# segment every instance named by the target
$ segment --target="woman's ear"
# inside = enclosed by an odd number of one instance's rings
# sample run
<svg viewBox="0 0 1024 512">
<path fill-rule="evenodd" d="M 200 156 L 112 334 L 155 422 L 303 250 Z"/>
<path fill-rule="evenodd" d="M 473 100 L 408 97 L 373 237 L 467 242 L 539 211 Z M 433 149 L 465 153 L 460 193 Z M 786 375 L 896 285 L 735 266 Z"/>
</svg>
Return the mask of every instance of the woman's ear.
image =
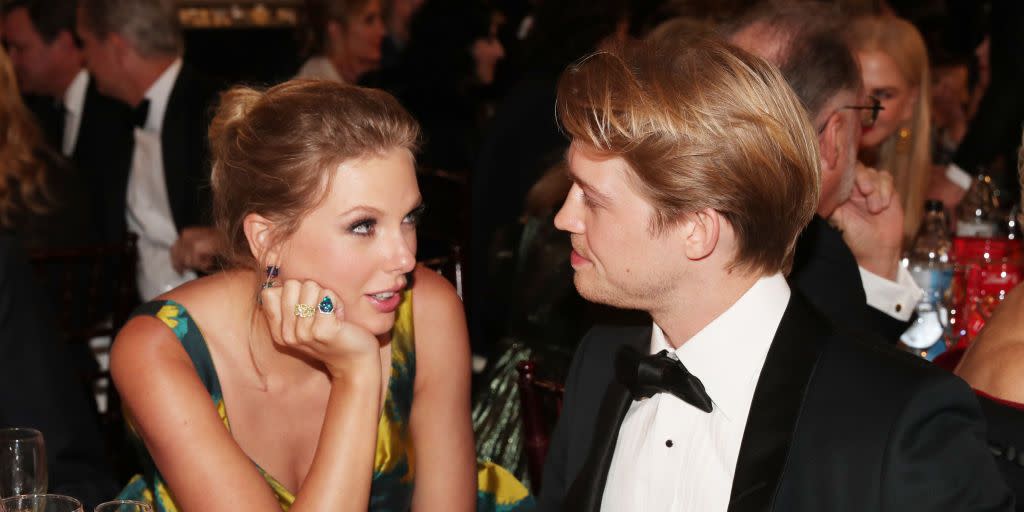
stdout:
<svg viewBox="0 0 1024 512">
<path fill-rule="evenodd" d="M 243 220 L 243 229 L 251 252 L 255 259 L 260 262 L 274 262 L 278 261 L 277 247 L 273 235 L 274 224 L 263 216 L 255 213 L 249 213 Z"/>
</svg>

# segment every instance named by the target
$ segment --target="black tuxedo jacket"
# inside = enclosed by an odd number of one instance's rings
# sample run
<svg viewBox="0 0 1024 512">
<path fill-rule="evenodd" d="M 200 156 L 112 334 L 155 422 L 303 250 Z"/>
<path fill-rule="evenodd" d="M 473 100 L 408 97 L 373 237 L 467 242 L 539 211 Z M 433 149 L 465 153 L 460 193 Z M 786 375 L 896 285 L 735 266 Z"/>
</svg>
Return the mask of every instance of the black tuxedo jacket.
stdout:
<svg viewBox="0 0 1024 512">
<path fill-rule="evenodd" d="M 89 510 L 98 503 L 111 499 L 119 489 L 106 463 L 95 411 L 84 389 L 78 382 L 67 348 L 58 342 L 52 319 L 53 311 L 47 311 L 45 298 L 33 279 L 33 273 L 18 242 L 10 234 L 0 233 L 0 427 L 32 427 L 43 432 L 49 468 L 49 491 L 74 496 L 85 502 Z"/>
<path fill-rule="evenodd" d="M 901 321 L 867 304 L 865 293 L 857 262 L 839 232 L 816 214 L 797 240 L 793 267 L 788 279 L 791 286 L 803 293 L 813 306 L 833 323 L 850 329 L 870 331 L 889 343 L 894 344 L 899 340 L 899 336 L 909 327 L 909 322 Z"/>
<path fill-rule="evenodd" d="M 77 137 L 70 156 L 71 168 L 67 170 L 76 177 L 76 183 L 84 188 L 79 192 L 89 198 L 89 212 L 74 212 L 78 217 L 89 216 L 82 221 L 93 228 L 85 237 L 91 240 L 112 243 L 121 240 L 126 229 L 125 212 L 125 191 L 132 158 L 133 144 L 131 109 L 126 105 L 99 92 L 95 80 L 90 77 L 84 100 Z M 61 154 L 64 131 L 64 113 L 56 107 L 55 101 L 52 97 L 26 96 L 26 104 L 35 116 L 54 154 Z"/>
<path fill-rule="evenodd" d="M 1010 510 L 1014 501 L 987 448 L 977 401 L 965 383 L 925 361 L 874 342 L 865 342 L 837 330 L 794 291 L 768 354 L 754 394 L 736 466 L 729 508 L 731 512 L 762 511 L 965 511 Z M 567 381 L 563 411 L 553 435 L 541 490 L 540 511 L 598 511 L 620 426 L 631 399 L 626 389 L 614 379 L 613 361 L 618 348 L 628 343 L 646 352 L 650 339 L 650 327 L 592 329 L 578 348 Z"/>
<path fill-rule="evenodd" d="M 71 157 L 72 163 L 85 181 L 93 202 L 93 217 L 97 230 L 96 236 L 101 242 L 116 243 L 123 239 L 126 228 L 126 190 L 133 152 L 133 128 L 130 109 L 127 105 L 101 94 L 98 90 L 94 79 L 90 79 L 86 95 L 77 138 Z M 60 137 L 55 146 L 60 149 Z"/>
<path fill-rule="evenodd" d="M 161 133 L 161 143 L 165 182 L 173 219 L 179 231 L 185 227 L 209 223 L 210 203 L 210 162 L 207 132 L 218 90 L 216 84 L 190 67 L 187 63 L 183 64 L 169 96 Z"/>
</svg>

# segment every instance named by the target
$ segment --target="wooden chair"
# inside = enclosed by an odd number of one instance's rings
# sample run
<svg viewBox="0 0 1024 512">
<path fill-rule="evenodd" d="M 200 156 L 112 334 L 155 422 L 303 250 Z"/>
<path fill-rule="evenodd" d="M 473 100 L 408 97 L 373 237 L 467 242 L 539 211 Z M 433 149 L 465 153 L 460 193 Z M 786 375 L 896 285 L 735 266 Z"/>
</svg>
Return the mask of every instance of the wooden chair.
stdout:
<svg viewBox="0 0 1024 512">
<path fill-rule="evenodd" d="M 459 245 L 452 245 L 449 249 L 449 254 L 430 258 L 420 261 L 420 263 L 436 272 L 450 281 L 455 288 L 458 296 L 462 300 L 464 291 L 462 250 Z"/>
<path fill-rule="evenodd" d="M 88 352 L 92 357 L 99 357 L 109 352 L 109 345 L 96 354 L 89 346 L 90 341 L 96 338 L 108 337 L 111 341 L 137 304 L 137 293 L 135 283 L 137 252 L 135 235 L 129 233 L 122 243 L 71 247 L 35 249 L 29 252 L 29 258 L 39 282 L 46 291 L 53 311 L 57 314 L 57 333 L 76 355 Z M 123 418 L 119 399 L 110 379 L 109 371 L 92 364 L 79 364 L 82 380 L 91 395 L 106 403 L 102 411 L 97 405 L 101 429 L 109 448 L 119 446 L 123 438 Z"/>
<path fill-rule="evenodd" d="M 531 490 L 535 495 L 539 495 L 543 473 L 543 468 L 550 441 L 551 431 L 562 409 L 562 400 L 564 392 L 564 384 L 544 379 L 537 378 L 537 362 L 530 360 L 520 362 L 517 368 L 519 375 L 518 384 L 521 406 L 520 416 L 523 423 L 524 448 L 527 461 L 527 469 L 531 484 Z"/>
</svg>

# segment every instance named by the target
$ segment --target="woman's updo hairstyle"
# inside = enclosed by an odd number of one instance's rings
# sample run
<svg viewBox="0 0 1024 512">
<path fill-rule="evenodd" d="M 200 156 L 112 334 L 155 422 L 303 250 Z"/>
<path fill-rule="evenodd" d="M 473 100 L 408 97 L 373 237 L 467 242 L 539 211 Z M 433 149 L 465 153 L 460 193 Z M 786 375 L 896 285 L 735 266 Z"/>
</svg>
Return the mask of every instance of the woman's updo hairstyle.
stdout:
<svg viewBox="0 0 1024 512">
<path fill-rule="evenodd" d="M 226 266 L 258 268 L 268 262 L 257 262 L 251 252 L 243 228 L 244 218 L 251 213 L 260 214 L 275 223 L 273 243 L 279 243 L 297 231 L 303 217 L 323 201 L 340 164 L 353 159 L 382 156 L 392 149 L 400 148 L 415 152 L 419 135 L 418 124 L 392 96 L 382 91 L 318 80 L 293 80 L 263 91 L 246 87 L 236 87 L 222 94 L 220 104 L 208 132 L 213 162 L 212 171 L 213 212 L 215 223 L 225 242 L 224 262 Z"/>
</svg>

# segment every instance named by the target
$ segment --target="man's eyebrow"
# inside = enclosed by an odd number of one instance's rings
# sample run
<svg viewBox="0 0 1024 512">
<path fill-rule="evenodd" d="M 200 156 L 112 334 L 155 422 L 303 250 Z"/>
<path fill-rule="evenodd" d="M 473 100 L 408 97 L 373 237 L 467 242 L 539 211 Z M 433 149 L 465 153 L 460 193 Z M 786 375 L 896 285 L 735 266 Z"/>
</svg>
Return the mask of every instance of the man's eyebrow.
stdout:
<svg viewBox="0 0 1024 512">
<path fill-rule="evenodd" d="M 570 168 L 567 171 L 570 180 L 584 190 L 589 195 L 592 200 L 600 204 L 605 204 L 611 200 L 610 196 L 600 191 L 582 179 Z"/>
</svg>

